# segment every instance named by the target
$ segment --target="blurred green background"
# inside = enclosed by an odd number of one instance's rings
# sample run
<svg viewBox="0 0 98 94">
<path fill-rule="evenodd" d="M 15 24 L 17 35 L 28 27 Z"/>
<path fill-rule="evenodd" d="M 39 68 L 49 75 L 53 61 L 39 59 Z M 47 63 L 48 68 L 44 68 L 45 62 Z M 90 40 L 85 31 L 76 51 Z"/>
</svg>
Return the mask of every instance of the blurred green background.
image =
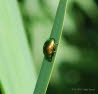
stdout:
<svg viewBox="0 0 98 94">
<path fill-rule="evenodd" d="M 98 94 L 98 44 L 98 0 L 68 0 L 68 4 L 67 11 L 65 17 L 63 33 L 61 39 L 59 47 L 57 54 L 56 61 L 54 68 L 49 86 L 47 92 L 47 94 Z M 43 54 L 43 46 L 45 41 L 49 38 L 53 24 L 57 7 L 59 2 L 59 0 L 18 0 L 18 2 L 24 25 L 29 45 L 36 70 L 37 74 L 39 74 L 40 69 L 42 60 L 43 60 L 44 55 Z"/>
</svg>

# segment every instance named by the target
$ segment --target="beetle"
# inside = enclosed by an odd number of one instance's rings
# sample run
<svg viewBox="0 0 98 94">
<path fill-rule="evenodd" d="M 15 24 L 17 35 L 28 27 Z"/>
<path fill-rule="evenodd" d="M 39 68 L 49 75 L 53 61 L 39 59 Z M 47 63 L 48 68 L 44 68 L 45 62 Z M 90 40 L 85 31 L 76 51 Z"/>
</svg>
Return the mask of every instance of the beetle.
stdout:
<svg viewBox="0 0 98 94">
<path fill-rule="evenodd" d="M 43 51 L 44 55 L 47 61 L 48 60 L 50 63 L 52 60 L 52 58 L 54 54 L 56 51 L 56 44 L 58 43 L 55 43 L 55 39 L 53 38 L 48 39 L 44 44 L 43 49 Z"/>
</svg>

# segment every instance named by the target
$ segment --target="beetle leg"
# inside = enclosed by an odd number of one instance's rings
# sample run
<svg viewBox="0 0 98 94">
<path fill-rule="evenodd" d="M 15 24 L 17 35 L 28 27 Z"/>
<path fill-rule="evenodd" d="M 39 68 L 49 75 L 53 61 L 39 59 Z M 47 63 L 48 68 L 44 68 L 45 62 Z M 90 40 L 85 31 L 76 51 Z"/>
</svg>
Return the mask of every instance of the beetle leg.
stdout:
<svg viewBox="0 0 98 94">
<path fill-rule="evenodd" d="M 53 61 L 52 60 L 52 55 L 50 55 L 49 58 L 49 62 Z"/>
<path fill-rule="evenodd" d="M 56 53 L 55 49 L 53 52 Z"/>
</svg>

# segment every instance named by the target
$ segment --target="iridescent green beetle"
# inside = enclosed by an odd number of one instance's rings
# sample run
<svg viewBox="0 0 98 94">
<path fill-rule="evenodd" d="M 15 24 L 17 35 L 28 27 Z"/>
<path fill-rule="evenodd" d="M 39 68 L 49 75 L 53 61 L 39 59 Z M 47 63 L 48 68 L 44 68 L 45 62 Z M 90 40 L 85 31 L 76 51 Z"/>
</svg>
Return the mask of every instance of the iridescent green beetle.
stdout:
<svg viewBox="0 0 98 94">
<path fill-rule="evenodd" d="M 57 43 L 55 43 L 55 39 L 51 38 L 50 39 L 46 41 L 43 48 L 43 52 L 46 59 L 47 60 L 50 62 L 52 61 L 52 58 L 54 54 L 56 51 L 55 52 L 56 46 Z"/>
</svg>

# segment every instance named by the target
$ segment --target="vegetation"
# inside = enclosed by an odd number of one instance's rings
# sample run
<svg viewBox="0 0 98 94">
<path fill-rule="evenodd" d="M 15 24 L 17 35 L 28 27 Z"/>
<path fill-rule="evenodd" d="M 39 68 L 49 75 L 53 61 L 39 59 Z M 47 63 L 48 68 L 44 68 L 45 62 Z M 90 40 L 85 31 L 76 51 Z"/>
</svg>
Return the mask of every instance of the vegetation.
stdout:
<svg viewBox="0 0 98 94">
<path fill-rule="evenodd" d="M 43 46 L 46 40 L 50 37 L 54 21 L 57 8 L 58 5 L 60 0 L 16 0 L 18 1 L 12 0 L 0 0 L 0 55 L 0 89 L 1 87 L 0 93 L 4 91 L 5 94 L 32 94 L 34 90 L 37 79 L 40 72 L 41 69 L 42 71 L 41 65 L 43 66 L 42 62 L 44 57 L 43 52 Z M 97 94 L 98 92 L 98 53 L 98 31 L 98 0 L 69 0 L 67 5 L 68 5 L 66 12 L 64 23 L 64 27 L 59 45 L 58 48 L 55 59 L 55 63 L 54 67 L 53 72 L 51 75 L 51 80 L 50 78 L 50 74 L 47 74 L 49 78 L 46 82 L 50 79 L 50 80 L 48 88 L 46 92 L 46 86 L 44 85 L 45 87 L 43 91 L 47 94 Z M 47 64 L 46 70 L 47 70 L 48 64 L 52 64 L 47 62 L 46 64 Z M 61 26 L 62 28 L 62 24 L 59 24 L 58 27 Z M 60 35 L 62 34 L 54 34 L 56 35 Z M 44 77 L 42 76 L 41 80 Z M 63 13 L 62 11 L 59 12 Z M 56 33 L 55 29 L 54 30 Z M 50 69 L 51 70 L 52 66 Z"/>
<path fill-rule="evenodd" d="M 44 58 L 40 73 L 38 79 L 35 89 L 34 94 L 45 94 L 46 92 L 47 87 L 50 79 L 53 68 L 53 67 L 55 60 L 55 56 L 54 54 L 53 59 L 51 62 L 47 60 Z M 55 39 L 55 42 L 58 44 L 56 50 L 56 52 L 59 44 L 60 37 L 62 33 L 62 29 L 63 25 L 64 17 L 66 6 L 66 2 L 68 1 L 64 0 L 60 0 L 60 1 L 57 11 L 54 23 L 52 31 L 50 37 L 51 38 Z"/>
</svg>

